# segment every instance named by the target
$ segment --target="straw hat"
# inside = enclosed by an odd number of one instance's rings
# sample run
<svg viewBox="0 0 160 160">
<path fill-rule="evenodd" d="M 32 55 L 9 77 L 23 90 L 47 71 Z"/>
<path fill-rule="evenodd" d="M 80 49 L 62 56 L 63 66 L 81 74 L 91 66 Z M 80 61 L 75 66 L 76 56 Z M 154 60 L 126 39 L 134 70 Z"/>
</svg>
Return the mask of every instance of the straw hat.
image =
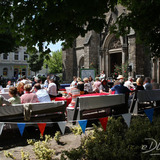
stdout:
<svg viewBox="0 0 160 160">
<path fill-rule="evenodd" d="M 123 75 L 120 75 L 116 78 L 119 79 L 124 79 Z"/>
</svg>

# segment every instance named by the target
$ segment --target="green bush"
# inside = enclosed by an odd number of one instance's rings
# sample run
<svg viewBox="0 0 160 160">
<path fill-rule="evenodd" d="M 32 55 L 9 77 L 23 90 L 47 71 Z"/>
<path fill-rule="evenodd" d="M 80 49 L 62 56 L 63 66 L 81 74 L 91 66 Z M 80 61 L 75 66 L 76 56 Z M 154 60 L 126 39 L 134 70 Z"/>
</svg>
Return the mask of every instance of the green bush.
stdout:
<svg viewBox="0 0 160 160">
<path fill-rule="evenodd" d="M 85 159 L 86 160 L 99 160 L 114 159 L 123 160 L 127 159 L 132 160 L 152 160 L 159 159 L 160 157 L 151 155 L 150 154 L 156 153 L 160 153 L 160 150 L 156 149 L 151 152 L 147 153 L 143 153 L 144 151 L 142 146 L 146 145 L 148 148 L 151 147 L 151 141 L 148 141 L 144 138 L 151 138 L 157 140 L 157 146 L 160 140 L 160 117 L 158 116 L 157 116 L 153 119 L 153 123 L 150 123 L 149 119 L 145 116 L 138 116 L 136 117 L 132 117 L 130 128 L 128 128 L 122 117 L 114 118 L 109 119 L 106 131 L 103 130 L 101 126 L 99 127 L 98 127 L 94 125 L 94 131 L 89 133 L 89 134 L 82 139 L 81 145 L 80 147 L 76 149 L 72 149 L 71 151 L 64 151 L 62 157 L 60 158 L 64 160 L 66 159 L 75 160 L 75 158 L 81 160 Z M 152 148 L 153 146 L 155 144 L 152 144 Z"/>
</svg>

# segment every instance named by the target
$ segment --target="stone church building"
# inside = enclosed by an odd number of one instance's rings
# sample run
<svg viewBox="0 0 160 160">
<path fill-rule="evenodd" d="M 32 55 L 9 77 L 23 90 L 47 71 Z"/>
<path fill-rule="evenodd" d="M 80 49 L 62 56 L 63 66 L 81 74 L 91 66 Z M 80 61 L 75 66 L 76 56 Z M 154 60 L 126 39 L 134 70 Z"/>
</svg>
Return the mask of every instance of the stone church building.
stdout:
<svg viewBox="0 0 160 160">
<path fill-rule="evenodd" d="M 114 64 L 121 65 L 128 63 L 131 69 L 129 75 L 135 78 L 141 75 L 149 77 L 154 78 L 160 83 L 159 66 L 159 60 L 151 58 L 150 59 L 150 55 L 141 44 L 136 44 L 136 38 L 134 30 L 131 30 L 129 34 L 123 37 L 122 36 L 118 38 L 113 34 L 109 32 L 108 28 L 104 28 L 104 30 L 100 33 L 96 33 L 93 31 L 88 32 L 84 37 L 79 36 L 74 42 L 73 47 L 65 50 L 63 50 L 63 79 L 67 82 L 71 82 L 73 76 L 81 76 L 81 69 L 85 68 L 86 69 L 92 68 L 96 69 L 96 75 L 100 74 L 103 69 L 107 77 L 112 77 L 114 70 Z M 117 6 L 116 11 L 107 13 L 106 20 L 108 26 L 112 25 L 116 20 L 119 15 L 120 15 L 127 10 L 122 6 Z"/>
</svg>

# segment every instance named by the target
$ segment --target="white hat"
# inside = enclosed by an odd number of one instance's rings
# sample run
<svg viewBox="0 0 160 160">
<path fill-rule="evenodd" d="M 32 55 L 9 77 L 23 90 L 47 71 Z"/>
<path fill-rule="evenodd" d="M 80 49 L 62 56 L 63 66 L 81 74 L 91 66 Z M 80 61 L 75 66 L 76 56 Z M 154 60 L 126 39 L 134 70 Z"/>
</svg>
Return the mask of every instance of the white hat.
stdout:
<svg viewBox="0 0 160 160">
<path fill-rule="evenodd" d="M 123 75 L 120 75 L 116 78 L 119 79 L 124 79 Z"/>
</svg>

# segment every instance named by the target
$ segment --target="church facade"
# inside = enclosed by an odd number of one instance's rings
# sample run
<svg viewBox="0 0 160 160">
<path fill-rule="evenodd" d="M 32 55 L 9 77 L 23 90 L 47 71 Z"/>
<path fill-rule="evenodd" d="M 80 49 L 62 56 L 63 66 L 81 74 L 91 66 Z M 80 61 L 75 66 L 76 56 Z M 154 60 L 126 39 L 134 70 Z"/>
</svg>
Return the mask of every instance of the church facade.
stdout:
<svg viewBox="0 0 160 160">
<path fill-rule="evenodd" d="M 81 72 L 81 69 L 86 68 L 84 69 L 95 68 L 97 76 L 103 69 L 107 77 L 113 77 L 115 65 L 123 65 L 127 64 L 129 69 L 130 69 L 128 75 L 136 78 L 141 75 L 145 77 L 150 77 L 156 79 L 158 83 L 160 81 L 159 68 L 159 60 L 154 58 L 154 59 L 150 57 L 150 53 L 148 53 L 143 45 L 136 43 L 136 35 L 133 29 L 132 31 L 131 29 L 130 34 L 118 38 L 113 34 L 109 32 L 108 28 L 104 28 L 104 30 L 100 33 L 96 33 L 93 31 L 88 32 L 84 37 L 79 36 L 74 42 L 73 47 L 65 50 L 63 50 L 63 79 L 67 82 L 71 82 L 73 76 L 80 76 Z M 107 17 L 106 21 L 109 26 L 113 24 L 116 20 L 119 15 L 126 11 L 123 6 L 117 6 L 115 13 L 111 12 L 107 13 Z"/>
</svg>

